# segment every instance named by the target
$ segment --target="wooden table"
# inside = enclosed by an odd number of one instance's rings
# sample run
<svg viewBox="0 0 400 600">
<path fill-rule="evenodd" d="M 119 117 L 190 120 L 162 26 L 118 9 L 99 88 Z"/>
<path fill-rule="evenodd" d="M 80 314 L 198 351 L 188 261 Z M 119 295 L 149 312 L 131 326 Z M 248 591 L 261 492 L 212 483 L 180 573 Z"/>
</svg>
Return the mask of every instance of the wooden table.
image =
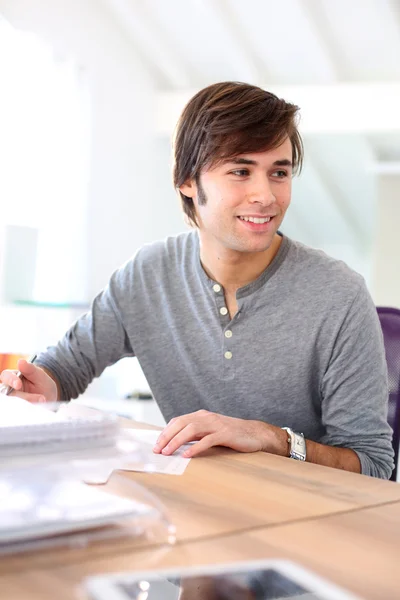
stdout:
<svg viewBox="0 0 400 600">
<path fill-rule="evenodd" d="M 101 549 L 61 550 L 4 558 L 0 562 L 0 598 L 15 599 L 65 600 L 86 599 L 81 580 L 90 575 L 118 571 L 278 557 L 292 559 L 364 598 L 386 600 L 400 598 L 400 485 L 347 472 L 292 460 L 264 453 L 241 454 L 220 447 L 192 460 L 182 476 L 125 472 L 115 472 L 106 487 L 115 489 L 128 480 L 133 480 L 145 486 L 160 498 L 177 530 L 177 543 L 171 547 L 132 540 L 128 546 L 116 542 Z M 126 420 L 125 426 L 141 426 Z M 71 406 L 70 412 L 83 409 Z"/>
</svg>

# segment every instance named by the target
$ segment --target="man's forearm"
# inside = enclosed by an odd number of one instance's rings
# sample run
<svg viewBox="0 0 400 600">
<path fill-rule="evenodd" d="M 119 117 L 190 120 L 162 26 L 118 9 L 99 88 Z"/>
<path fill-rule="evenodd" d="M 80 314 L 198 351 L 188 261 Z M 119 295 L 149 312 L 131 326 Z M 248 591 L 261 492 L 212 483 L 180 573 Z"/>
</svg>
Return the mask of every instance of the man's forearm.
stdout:
<svg viewBox="0 0 400 600">
<path fill-rule="evenodd" d="M 361 473 L 361 464 L 357 454 L 353 449 L 328 446 L 308 440 L 306 441 L 307 455 L 307 461 L 314 463 L 354 472 Z"/>
<path fill-rule="evenodd" d="M 361 473 L 361 465 L 357 453 L 351 449 L 329 446 L 308 440 L 306 440 L 306 461 L 313 463 L 354 472 Z M 264 431 L 265 437 L 265 444 L 264 451 L 288 457 L 290 452 L 287 433 L 278 427 L 259 422 Z"/>
</svg>

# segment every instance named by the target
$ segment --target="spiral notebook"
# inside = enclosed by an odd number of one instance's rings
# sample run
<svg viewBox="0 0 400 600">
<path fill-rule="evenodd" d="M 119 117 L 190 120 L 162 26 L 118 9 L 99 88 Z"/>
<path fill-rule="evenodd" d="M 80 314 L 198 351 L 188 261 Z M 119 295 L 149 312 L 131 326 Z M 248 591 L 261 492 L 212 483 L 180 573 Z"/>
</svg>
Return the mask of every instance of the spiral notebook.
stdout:
<svg viewBox="0 0 400 600">
<path fill-rule="evenodd" d="M 81 418 L 73 418 L 55 413 L 38 404 L 32 404 L 18 397 L 0 394 L 0 456 L 24 454 L 28 452 L 51 452 L 55 447 L 59 450 L 77 450 L 81 447 L 107 446 L 115 442 L 119 429 L 117 418 L 109 414 L 104 414 Z"/>
</svg>

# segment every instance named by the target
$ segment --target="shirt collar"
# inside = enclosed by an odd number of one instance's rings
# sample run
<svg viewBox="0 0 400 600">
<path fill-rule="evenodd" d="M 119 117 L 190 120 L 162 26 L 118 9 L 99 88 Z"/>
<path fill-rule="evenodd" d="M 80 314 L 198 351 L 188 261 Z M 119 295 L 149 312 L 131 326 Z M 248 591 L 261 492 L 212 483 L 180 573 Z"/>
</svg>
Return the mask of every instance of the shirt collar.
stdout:
<svg viewBox="0 0 400 600">
<path fill-rule="evenodd" d="M 290 242 L 289 238 L 278 232 L 282 239 L 280 246 L 274 258 L 264 271 L 253 281 L 237 290 L 236 297 L 238 299 L 246 297 L 260 289 L 277 271 L 280 267 L 285 259 L 289 250 Z M 198 232 L 194 232 L 195 244 L 195 267 L 198 274 L 203 283 L 207 288 L 211 289 L 216 284 L 220 284 L 215 280 L 211 279 L 207 274 L 204 269 L 200 259 L 200 244 Z"/>
</svg>

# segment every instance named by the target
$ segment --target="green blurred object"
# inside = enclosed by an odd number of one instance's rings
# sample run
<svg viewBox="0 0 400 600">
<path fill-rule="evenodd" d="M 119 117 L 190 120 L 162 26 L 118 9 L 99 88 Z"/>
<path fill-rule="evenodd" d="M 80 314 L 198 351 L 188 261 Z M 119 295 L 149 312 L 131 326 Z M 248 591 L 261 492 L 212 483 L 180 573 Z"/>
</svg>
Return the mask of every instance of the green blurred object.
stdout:
<svg viewBox="0 0 400 600">
<path fill-rule="evenodd" d="M 153 395 L 149 392 L 145 392 L 133 391 L 125 396 L 124 395 L 124 399 L 128 400 L 132 399 L 133 400 L 153 400 Z"/>
</svg>

